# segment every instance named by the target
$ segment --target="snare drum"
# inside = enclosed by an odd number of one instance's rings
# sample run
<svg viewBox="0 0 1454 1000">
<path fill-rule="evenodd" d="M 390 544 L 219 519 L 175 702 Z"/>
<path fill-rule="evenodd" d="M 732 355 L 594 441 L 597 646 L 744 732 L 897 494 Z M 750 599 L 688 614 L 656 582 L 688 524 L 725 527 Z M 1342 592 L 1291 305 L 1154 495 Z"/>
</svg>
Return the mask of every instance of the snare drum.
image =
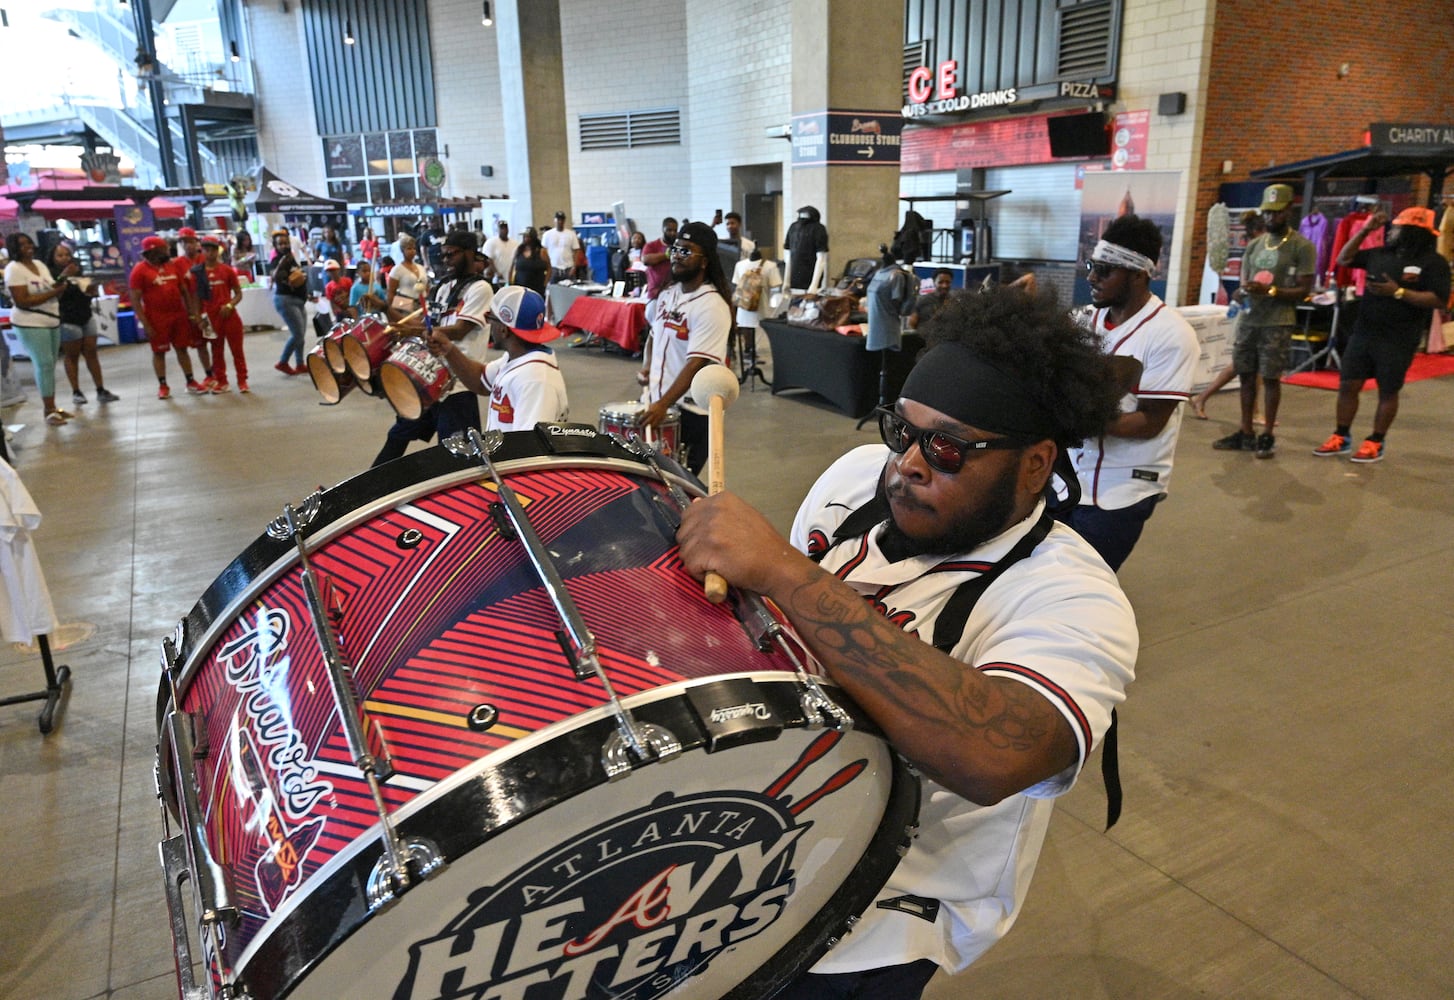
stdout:
<svg viewBox="0 0 1454 1000">
<path fill-rule="evenodd" d="M 506 436 L 494 459 L 591 630 L 614 700 L 596 673 L 581 681 L 557 641 L 563 625 L 517 535 L 492 514 L 500 495 L 478 465 L 434 447 L 366 473 L 302 503 L 309 562 L 353 684 L 362 725 L 394 768 L 379 794 L 411 857 L 434 864 L 435 874 L 382 899 L 375 891 L 384 859 L 379 812 L 345 741 L 294 543 L 263 535 L 222 573 L 167 643 L 170 681 L 161 690 L 160 792 L 183 832 L 162 843 L 181 987 L 263 1000 L 525 995 L 527 984 L 552 982 L 552 997 L 764 997 L 808 967 L 871 901 L 896 864 L 917 810 L 918 782 L 868 720 L 831 685 L 825 689 L 856 722 L 850 730 L 815 728 L 805 715 L 801 680 L 782 651 L 763 652 L 726 604 L 713 605 L 682 567 L 673 541 L 677 511 L 662 482 L 625 450 L 581 425 L 545 425 Z M 631 764 L 617 781 L 606 773 L 621 711 L 681 742 L 678 756 Z M 193 983 L 186 937 L 203 940 L 203 984 Z M 230 881 L 205 912 L 236 918 L 209 922 L 197 894 Z M 560 442 L 589 444 L 593 454 L 558 455 Z"/>
<path fill-rule="evenodd" d="M 674 405 L 668 408 L 667 415 L 656 429 L 648 429 L 640 426 L 639 421 L 648 404 L 637 401 L 621 401 L 604 404 L 599 411 L 599 429 L 602 433 L 618 435 L 627 440 L 640 439 L 652 445 L 658 452 L 676 458 L 680 455 L 680 408 Z"/>
<path fill-rule="evenodd" d="M 356 383 L 352 373 L 345 367 L 341 372 L 333 370 L 327 352 L 329 340 L 323 340 L 316 344 L 305 357 L 306 365 L 314 386 L 323 398 L 324 405 L 335 405 L 355 387 Z"/>
<path fill-rule="evenodd" d="M 345 364 L 361 387 L 371 392 L 371 378 L 389 357 L 394 346 L 394 341 L 387 325 L 375 316 L 365 316 L 353 322 L 341 340 L 341 349 Z"/>
<path fill-rule="evenodd" d="M 408 338 L 400 342 L 379 369 L 379 384 L 385 396 L 400 416 L 406 419 L 418 419 L 423 412 L 443 398 L 455 380 L 444 362 L 431 354 L 425 341 L 414 338 Z"/>
</svg>

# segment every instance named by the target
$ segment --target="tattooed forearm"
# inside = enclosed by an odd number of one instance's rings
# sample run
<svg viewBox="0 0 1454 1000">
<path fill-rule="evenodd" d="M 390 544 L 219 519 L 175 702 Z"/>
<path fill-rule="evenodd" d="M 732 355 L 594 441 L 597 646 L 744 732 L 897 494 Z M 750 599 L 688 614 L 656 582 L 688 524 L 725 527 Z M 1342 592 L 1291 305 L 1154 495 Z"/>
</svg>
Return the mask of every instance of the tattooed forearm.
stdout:
<svg viewBox="0 0 1454 1000">
<path fill-rule="evenodd" d="M 965 774 L 1002 755 L 994 767 L 1031 773 L 1033 781 L 1057 772 L 1074 760 L 1074 746 L 1059 712 L 1040 694 L 1025 684 L 985 675 L 936 650 L 879 615 L 868 602 L 834 578 L 815 573 L 790 590 L 784 608 L 833 676 L 883 724 L 891 739 L 932 778 L 957 790 L 972 786 L 973 778 Z"/>
</svg>

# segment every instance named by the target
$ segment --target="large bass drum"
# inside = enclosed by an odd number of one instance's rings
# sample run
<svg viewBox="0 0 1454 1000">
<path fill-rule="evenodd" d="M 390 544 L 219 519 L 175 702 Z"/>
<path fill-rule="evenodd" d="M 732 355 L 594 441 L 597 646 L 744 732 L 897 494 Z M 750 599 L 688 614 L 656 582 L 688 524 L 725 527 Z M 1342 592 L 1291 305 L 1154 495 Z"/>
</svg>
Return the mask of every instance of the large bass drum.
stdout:
<svg viewBox="0 0 1454 1000">
<path fill-rule="evenodd" d="M 505 435 L 492 460 L 531 528 L 519 532 L 480 462 L 437 448 L 387 464 L 308 499 L 235 558 L 164 644 L 157 773 L 168 833 L 161 846 L 183 995 L 329 998 L 551 997 L 564 998 L 763 998 L 809 967 L 872 901 L 906 847 L 918 806 L 918 781 L 867 718 L 836 689 L 797 669 L 792 634 L 766 629 L 740 594 L 714 606 L 682 567 L 673 539 L 683 492 L 700 496 L 700 484 L 664 457 L 650 465 L 586 425 L 546 425 Z M 591 632 L 603 673 L 575 670 L 561 610 L 527 553 L 532 532 Z M 652 754 L 622 753 L 622 715 L 653 736 Z M 389 879 L 391 857 L 406 862 L 407 882 Z M 379 762 L 377 784 L 366 781 L 363 760 Z M 816 711 L 825 692 L 843 715 Z M 329 664 L 345 664 L 343 698 Z M 368 746 L 349 740 L 348 712 Z"/>
</svg>

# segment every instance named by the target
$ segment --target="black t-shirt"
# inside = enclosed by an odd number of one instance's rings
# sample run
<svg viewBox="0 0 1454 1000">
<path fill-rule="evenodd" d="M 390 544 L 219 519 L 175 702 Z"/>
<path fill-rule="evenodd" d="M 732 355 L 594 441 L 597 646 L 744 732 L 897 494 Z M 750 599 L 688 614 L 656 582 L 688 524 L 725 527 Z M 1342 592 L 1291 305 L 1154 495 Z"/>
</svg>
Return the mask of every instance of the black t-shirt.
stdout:
<svg viewBox="0 0 1454 1000">
<path fill-rule="evenodd" d="M 1447 302 L 1450 293 L 1451 275 L 1449 264 L 1434 251 L 1411 258 L 1400 257 L 1391 248 L 1383 247 L 1357 251 L 1352 266 L 1367 270 L 1370 277 L 1380 279 L 1385 276 L 1411 291 L 1430 291 L 1442 302 Z M 1360 302 L 1354 331 L 1368 336 L 1389 337 L 1416 344 L 1429 331 L 1432 311 L 1389 296 L 1365 294 Z"/>
<path fill-rule="evenodd" d="M 791 224 L 783 246 L 791 253 L 789 282 L 790 288 L 805 289 L 810 285 L 816 265 L 816 254 L 829 250 L 827 229 L 821 223 L 806 219 L 800 219 Z"/>
<path fill-rule="evenodd" d="M 514 265 L 514 284 L 533 289 L 544 296 L 550 276 L 550 267 L 547 255 L 543 248 L 537 246 L 530 257 L 517 250 Z"/>
<path fill-rule="evenodd" d="M 91 298 L 74 283 L 69 283 L 58 299 L 58 309 L 60 321 L 68 325 L 85 326 L 92 316 Z"/>
</svg>

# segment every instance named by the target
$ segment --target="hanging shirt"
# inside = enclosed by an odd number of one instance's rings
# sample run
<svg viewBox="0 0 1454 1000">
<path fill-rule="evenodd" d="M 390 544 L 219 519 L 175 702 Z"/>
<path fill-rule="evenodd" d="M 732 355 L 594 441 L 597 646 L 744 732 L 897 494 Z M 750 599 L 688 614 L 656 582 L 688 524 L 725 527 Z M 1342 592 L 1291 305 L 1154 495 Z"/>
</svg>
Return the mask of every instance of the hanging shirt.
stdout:
<svg viewBox="0 0 1454 1000">
<path fill-rule="evenodd" d="M 41 515 L 28 491 L 13 468 L 6 461 L 0 460 L 0 636 L 13 643 L 30 643 L 35 636 L 54 632 L 58 624 L 38 558 L 31 540 L 31 533 L 40 527 Z"/>
</svg>

